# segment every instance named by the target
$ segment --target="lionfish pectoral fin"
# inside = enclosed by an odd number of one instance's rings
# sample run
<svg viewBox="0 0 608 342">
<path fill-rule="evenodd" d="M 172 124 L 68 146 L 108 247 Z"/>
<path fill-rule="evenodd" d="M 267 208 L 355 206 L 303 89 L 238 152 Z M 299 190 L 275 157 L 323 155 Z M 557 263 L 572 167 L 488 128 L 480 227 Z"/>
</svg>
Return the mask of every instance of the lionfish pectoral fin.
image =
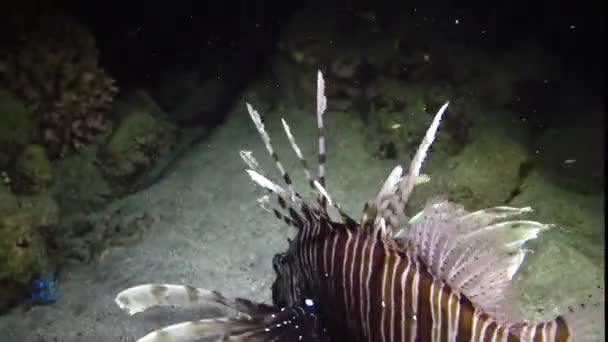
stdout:
<svg viewBox="0 0 608 342">
<path fill-rule="evenodd" d="M 204 338 L 210 338 L 215 337 L 217 341 L 248 341 L 244 339 L 230 339 L 229 335 L 232 330 L 236 328 L 236 323 L 232 318 L 222 317 L 224 318 L 207 319 L 183 322 L 168 326 L 151 332 L 136 341 L 139 342 L 186 342 L 197 341 Z"/>
<path fill-rule="evenodd" d="M 125 289 L 116 296 L 115 301 L 120 308 L 129 314 L 133 315 L 148 310 L 155 307 L 164 306 L 184 307 L 201 306 L 212 304 L 217 304 L 234 310 L 240 313 L 251 316 L 269 310 L 270 306 L 265 304 L 255 303 L 241 298 L 229 299 L 216 291 L 188 286 L 168 284 L 144 284 Z"/>
<path fill-rule="evenodd" d="M 278 332 L 270 329 L 278 314 L 276 309 L 271 306 L 241 298 L 230 299 L 215 291 L 188 286 L 165 284 L 145 284 L 126 289 L 118 294 L 115 301 L 121 309 L 132 315 L 160 306 L 188 307 L 215 304 L 237 311 L 237 315 L 217 318 L 183 322 L 152 331 L 137 341 L 140 342 L 176 342 L 197 341 L 204 338 L 215 338 L 222 341 L 280 341 Z M 285 320 L 285 316 L 280 319 Z"/>
<path fill-rule="evenodd" d="M 513 299 L 516 294 L 512 286 L 512 278 L 523 262 L 528 251 L 523 247 L 526 242 L 535 238 L 543 231 L 549 229 L 551 225 L 528 220 L 516 220 L 512 217 L 530 212 L 531 208 L 519 208 L 504 206 L 489 208 L 469 213 L 460 206 L 443 199 L 438 199 L 429 202 L 423 211 L 410 219 L 406 237 L 409 250 L 417 256 L 435 276 L 442 278 L 451 288 L 465 295 L 480 308 L 498 318 L 511 319 L 522 319 Z"/>
<path fill-rule="evenodd" d="M 320 325 L 317 316 L 303 308 L 296 307 L 285 310 L 275 311 L 250 317 L 225 317 L 184 322 L 162 328 L 151 332 L 137 342 L 185 342 L 196 341 L 206 338 L 216 337 L 218 341 L 252 342 L 273 341 L 279 342 L 302 341 L 327 341 L 325 332 Z"/>
<path fill-rule="evenodd" d="M 243 319 L 227 317 L 207 319 L 183 322 L 152 331 L 136 342 L 192 342 L 212 338 L 216 341 L 229 341 L 238 342 L 293 341 L 293 339 L 283 337 L 280 331 L 268 327 L 264 324 L 254 321 Z"/>
</svg>

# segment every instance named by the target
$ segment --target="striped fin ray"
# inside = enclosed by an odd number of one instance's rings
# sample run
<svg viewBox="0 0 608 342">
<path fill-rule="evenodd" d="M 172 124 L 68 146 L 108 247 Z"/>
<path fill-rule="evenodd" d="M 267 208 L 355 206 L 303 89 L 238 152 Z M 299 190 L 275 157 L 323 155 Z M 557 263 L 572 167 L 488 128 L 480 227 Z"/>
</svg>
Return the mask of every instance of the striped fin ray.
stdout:
<svg viewBox="0 0 608 342">
<path fill-rule="evenodd" d="M 447 101 L 438 111 L 435 115 L 431 124 L 427 130 L 423 139 L 412 159 L 408 173 L 404 175 L 397 185 L 397 189 L 389 200 L 386 208 L 379 213 L 385 220 L 388 229 L 393 232 L 397 230 L 404 209 L 415 186 L 421 182 L 420 173 L 423 163 L 426 158 L 427 153 L 435 139 L 443 115 L 449 104 Z M 424 180 L 424 175 L 422 179 Z"/>
<path fill-rule="evenodd" d="M 323 116 L 327 108 L 327 99 L 325 95 L 325 82 L 321 71 L 317 71 L 317 109 L 316 111 L 318 132 L 318 180 L 321 186 L 325 188 L 325 172 L 326 150 L 324 130 L 324 123 Z M 326 199 L 322 197 L 319 197 L 320 204 L 322 209 L 326 211 Z"/>
<path fill-rule="evenodd" d="M 366 203 L 364 208 L 361 226 L 367 230 L 369 226 L 373 230 L 377 223 L 373 224 L 378 216 L 384 218 L 385 222 L 387 218 L 391 216 L 392 212 L 389 206 L 397 190 L 399 184 L 403 179 L 403 168 L 398 165 L 391 172 L 374 198 L 370 200 Z M 426 175 L 421 174 L 416 177 L 415 185 L 426 183 L 430 181 L 430 177 Z"/>
<path fill-rule="evenodd" d="M 310 185 L 311 189 L 316 190 L 313 177 L 308 163 L 301 150 L 297 144 L 289 126 L 286 121 L 282 118 L 281 120 L 286 134 L 291 145 L 302 165 L 305 175 Z"/>
<path fill-rule="evenodd" d="M 240 151 L 240 156 L 249 168 L 247 172 L 254 183 L 273 194 L 277 196 L 277 201 L 281 209 L 272 206 L 270 210 L 274 213 L 276 217 L 297 228 L 302 226 L 303 220 L 303 216 L 300 210 L 306 204 L 301 201 L 301 195 L 295 191 L 291 181 L 291 178 L 283 166 L 270 141 L 270 137 L 267 133 L 259 113 L 247 102 L 247 108 L 250 116 L 255 125 L 257 130 L 261 137 L 268 152 L 274 160 L 276 166 L 288 188 L 287 191 L 267 177 L 250 151 Z M 262 197 L 257 201 L 263 208 L 268 209 L 266 197 Z"/>
<path fill-rule="evenodd" d="M 313 177 L 309 164 L 297 144 L 289 126 L 286 121 L 282 119 L 283 127 L 291 146 L 303 167 L 304 172 L 311 187 L 317 194 L 318 207 L 311 207 L 304 201 L 302 196 L 294 189 L 290 176 L 283 166 L 270 141 L 270 137 L 267 133 L 259 114 L 248 102 L 246 105 L 251 118 L 264 142 L 266 149 L 273 159 L 278 170 L 287 186 L 287 191 L 276 184 L 263 174 L 254 158 L 249 151 L 241 151 L 241 156 L 250 168 L 247 172 L 255 183 L 277 195 L 282 209 L 290 212 L 291 221 L 301 221 L 301 215 L 296 215 L 302 210 L 309 214 L 314 211 L 318 215 L 329 217 L 328 206 L 336 210 L 348 226 L 356 225 L 355 221 L 340 208 L 339 204 L 333 201 L 325 187 L 325 157 L 326 149 L 323 128 L 323 116 L 326 109 L 326 98 L 324 94 L 325 88 L 322 72 L 318 70 L 317 89 L 317 120 L 319 132 L 319 152 L 318 156 L 319 162 L 318 177 Z M 276 209 L 271 209 L 278 218 L 284 220 L 287 216 Z M 289 223 L 301 228 L 302 225 Z"/>
<path fill-rule="evenodd" d="M 257 172 L 252 170 L 246 170 L 251 179 L 259 186 L 276 195 L 277 197 L 277 201 L 280 207 L 272 206 L 269 203 L 270 201 L 267 195 L 261 196 L 257 201 L 258 205 L 264 209 L 273 213 L 277 219 L 282 220 L 289 225 L 298 228 L 303 227 L 303 219 L 305 213 L 300 210 L 292 203 L 288 201 L 282 188 L 264 176 Z M 303 202 L 300 206 L 302 210 L 306 210 L 305 204 Z"/>
<path fill-rule="evenodd" d="M 124 290 L 117 295 L 115 301 L 122 310 L 132 315 L 157 307 L 169 306 L 180 307 L 205 306 L 211 304 L 217 304 L 237 311 L 237 315 L 210 319 L 182 322 L 152 331 L 137 341 L 140 342 L 171 342 L 192 341 L 204 338 L 216 337 L 222 341 L 287 341 L 298 340 L 302 334 L 316 334 L 318 339 L 323 336 L 315 314 L 303 308 L 298 307 L 289 309 L 278 310 L 271 306 L 241 298 L 229 299 L 215 291 L 187 286 L 167 284 L 143 284 Z M 298 330 L 299 325 L 304 328 Z M 311 337 L 305 335 L 301 337 Z"/>
<path fill-rule="evenodd" d="M 361 226 L 366 230 L 374 231 L 379 229 L 378 225 L 381 221 L 378 219 L 382 217 L 388 231 L 396 232 L 404 209 L 409 197 L 415 186 L 430 181 L 429 177 L 420 173 L 421 168 L 427 153 L 435 138 L 440 121 L 449 103 L 443 105 L 436 114 L 419 147 L 412 160 L 408 174 L 404 174 L 404 170 L 401 166 L 397 166 L 392 170 L 374 199 L 367 202 L 364 208 Z"/>
<path fill-rule="evenodd" d="M 122 291 L 116 296 L 115 301 L 118 306 L 130 315 L 132 315 L 157 307 L 164 306 L 181 307 L 204 306 L 211 304 L 217 304 L 234 310 L 242 314 L 250 316 L 264 312 L 270 312 L 272 307 L 264 304 L 255 303 L 248 300 L 239 298 L 233 299 L 227 298 L 215 291 L 189 286 L 169 284 L 142 284 Z"/>
<path fill-rule="evenodd" d="M 183 322 L 164 327 L 150 332 L 143 337 L 137 340 L 137 342 L 187 342 L 196 341 L 205 338 L 215 338 L 215 341 L 261 341 L 270 340 L 255 336 L 256 333 L 260 333 L 260 327 L 245 320 L 225 317 L 220 318 L 204 319 L 196 321 L 191 321 Z"/>
<path fill-rule="evenodd" d="M 522 318 L 513 301 L 515 294 L 512 288 L 512 278 L 523 262 L 527 251 L 523 248 L 526 241 L 534 239 L 543 231 L 550 228 L 550 225 L 528 220 L 514 220 L 513 217 L 529 212 L 531 208 L 496 207 L 469 213 L 460 206 L 444 200 L 438 199 L 429 202 L 422 212 L 411 218 L 406 238 L 409 249 L 418 256 L 432 274 L 442 279 L 453 289 L 462 293 L 482 310 L 499 320 L 514 320 Z"/>
<path fill-rule="evenodd" d="M 362 230 L 373 230 L 375 225 L 374 223 L 380 211 L 385 210 L 396 190 L 397 186 L 402 179 L 403 172 L 403 168 L 398 165 L 391 172 L 380 189 L 375 197 L 366 202 L 363 211 L 363 215 L 361 221 Z"/>
<path fill-rule="evenodd" d="M 303 341 L 328 341 L 320 328 L 316 316 L 309 314 L 300 308 L 290 310 L 281 311 L 252 318 L 236 317 L 222 317 L 183 322 L 167 326 L 150 332 L 136 342 L 189 342 L 212 338 L 216 341 L 251 342 L 262 342 L 273 341 L 280 342 Z"/>
<path fill-rule="evenodd" d="M 255 125 L 257 130 L 261 137 L 268 152 L 274 160 L 276 167 L 283 178 L 284 182 L 287 184 L 289 191 L 289 197 L 293 203 L 296 201 L 296 193 L 293 187 L 291 179 L 288 173 L 287 173 L 272 146 L 269 135 L 267 133 L 264 127 L 264 124 L 258 112 L 248 103 L 246 103 L 247 108 L 251 118 Z"/>
<path fill-rule="evenodd" d="M 240 151 L 240 155 L 244 162 L 248 165 L 249 169 L 247 172 L 254 181 L 255 182 L 270 193 L 275 195 L 280 208 L 270 204 L 270 200 L 268 195 L 264 195 L 258 198 L 257 202 L 260 207 L 265 210 L 273 213 L 277 219 L 284 221 L 288 225 L 298 228 L 301 221 L 301 218 L 292 206 L 287 204 L 288 203 L 284 195 L 285 191 L 280 186 L 269 180 L 250 151 Z M 288 210 L 288 214 L 284 212 Z"/>
<path fill-rule="evenodd" d="M 319 176 L 318 179 L 314 179 L 308 163 L 291 132 L 290 128 L 286 121 L 282 119 L 284 130 L 293 149 L 301 163 L 306 177 L 312 189 L 318 192 L 317 202 L 319 203 L 320 210 L 323 214 L 328 215 L 327 206 L 331 207 L 336 209 L 343 220 L 343 222 L 349 222 L 354 221 L 341 208 L 339 204 L 333 201 L 329 193 L 325 187 L 325 176 Z M 319 125 L 320 125 L 319 130 L 320 139 L 319 144 L 319 174 L 324 175 L 326 169 L 324 165 L 325 157 L 325 144 L 322 129 L 323 122 L 322 117 L 325 110 L 321 106 L 322 112 L 319 108 L 317 114 Z M 322 81 L 322 75 L 319 71 L 319 76 Z M 318 99 L 318 103 L 325 101 Z M 323 92 L 319 93 L 324 97 Z"/>
</svg>

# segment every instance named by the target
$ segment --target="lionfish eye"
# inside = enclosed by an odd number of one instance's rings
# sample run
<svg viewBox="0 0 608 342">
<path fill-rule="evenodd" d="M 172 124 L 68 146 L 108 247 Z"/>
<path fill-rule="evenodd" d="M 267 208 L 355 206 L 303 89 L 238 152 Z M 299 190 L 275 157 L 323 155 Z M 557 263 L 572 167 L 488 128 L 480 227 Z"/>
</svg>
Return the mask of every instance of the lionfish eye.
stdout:
<svg viewBox="0 0 608 342">
<path fill-rule="evenodd" d="M 273 267 L 276 272 L 280 272 L 279 271 L 285 264 L 287 259 L 285 254 L 276 254 L 273 258 Z"/>
</svg>

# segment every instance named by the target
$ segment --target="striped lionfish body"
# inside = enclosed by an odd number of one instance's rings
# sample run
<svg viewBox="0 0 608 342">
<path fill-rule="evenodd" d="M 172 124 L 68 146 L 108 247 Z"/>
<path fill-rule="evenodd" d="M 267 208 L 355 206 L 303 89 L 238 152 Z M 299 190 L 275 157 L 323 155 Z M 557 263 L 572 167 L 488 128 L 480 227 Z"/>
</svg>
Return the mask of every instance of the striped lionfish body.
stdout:
<svg viewBox="0 0 608 342">
<path fill-rule="evenodd" d="M 319 130 L 319 170 L 314 178 L 286 122 L 282 125 L 317 197 L 314 202 L 308 202 L 297 192 L 273 148 L 259 113 L 247 103 L 247 109 L 285 183 L 284 188 L 269 179 L 249 152 L 242 151 L 241 156 L 248 166 L 247 172 L 254 182 L 268 192 L 260 201 L 268 209 L 270 196 L 277 196 L 277 205 L 270 208 L 277 217 L 298 230 L 287 251 L 274 256 L 273 265 L 277 277 L 272 287 L 273 306 L 238 298 L 230 300 L 217 292 L 188 286 L 147 284 L 130 288 L 118 294 L 115 302 L 130 315 L 157 306 L 217 303 L 237 311 L 240 315 L 180 323 L 151 332 L 138 341 L 193 341 L 208 337 L 231 341 L 579 341 L 603 341 L 603 332 L 593 330 L 604 322 L 597 302 L 590 302 L 552 320 L 540 322 L 525 321 L 516 309 L 512 278 L 526 257 L 523 245 L 550 226 L 542 223 L 514 218 L 531 209 L 502 206 L 471 212 L 454 203 L 441 199 L 432 199 L 421 212 L 400 227 L 403 210 L 415 186 L 429 179 L 419 172 L 427 152 L 434 139 L 447 103 L 436 114 L 406 173 L 400 166 L 395 167 L 376 196 L 366 203 L 362 218 L 358 221 L 349 216 L 332 199 L 325 187 L 325 142 L 323 134 L 323 117 L 326 107 L 323 76 L 318 72 L 317 119 Z"/>
</svg>

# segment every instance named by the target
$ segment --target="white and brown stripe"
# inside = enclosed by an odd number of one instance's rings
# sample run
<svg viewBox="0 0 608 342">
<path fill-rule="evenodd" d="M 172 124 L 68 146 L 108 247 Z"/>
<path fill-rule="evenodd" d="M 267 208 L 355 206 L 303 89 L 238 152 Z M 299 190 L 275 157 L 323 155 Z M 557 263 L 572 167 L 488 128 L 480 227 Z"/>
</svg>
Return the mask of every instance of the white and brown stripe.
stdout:
<svg viewBox="0 0 608 342">
<path fill-rule="evenodd" d="M 384 240 L 376 234 L 363 233 L 360 227 L 328 221 L 309 223 L 298 234 L 292 245 L 294 254 L 304 258 L 297 265 L 303 268 L 292 274 L 304 276 L 299 282 L 308 293 L 318 301 L 320 310 L 330 333 L 354 341 L 521 341 L 566 341 L 569 333 L 562 319 L 534 325 L 522 325 L 517 329 L 506 323 L 499 322 L 477 308 L 463 295 L 450 288 L 445 282 L 429 273 L 426 266 L 413 255 L 394 246 L 392 242 Z M 305 216 L 313 221 L 327 219 L 321 215 L 310 214 Z"/>
<path fill-rule="evenodd" d="M 293 295 L 285 302 L 296 303 L 309 298 L 316 298 L 327 327 L 337 340 L 362 341 L 516 341 L 564 341 L 568 334 L 563 320 L 545 324 L 512 326 L 498 322 L 475 306 L 465 297 L 433 274 L 423 261 L 436 270 L 438 262 L 431 253 L 428 259 L 420 259 L 415 255 L 398 247 L 387 232 L 397 227 L 399 216 L 414 186 L 426 153 L 431 145 L 447 103 L 439 110 L 414 157 L 407 176 L 399 184 L 382 218 L 385 227 L 377 231 L 378 208 L 374 205 L 366 206 L 362 223 L 357 223 L 341 211 L 337 205 L 332 203 L 324 188 L 326 151 L 323 117 L 326 106 L 323 75 L 318 71 L 317 84 L 318 168 L 317 178 L 313 176 L 286 123 L 283 124 L 290 142 L 305 171 L 306 176 L 312 188 L 318 190 L 317 206 L 309 206 L 293 188 L 291 180 L 273 149 L 259 114 L 248 104 L 248 110 L 288 189 L 288 194 L 275 186 L 266 187 L 276 193 L 280 207 L 290 215 L 282 215 L 275 210 L 277 217 L 298 228 L 298 233 L 287 254 L 293 259 L 285 273 L 278 276 L 285 278 L 285 291 Z M 420 235 L 420 244 L 424 251 L 438 243 L 439 235 Z M 327 209 L 328 204 L 339 210 L 344 223 L 335 222 L 330 219 Z M 464 261 L 476 249 L 472 246 L 459 257 Z M 463 268 L 457 267 L 452 272 L 460 272 Z M 462 277 L 470 276 L 463 271 Z"/>
</svg>

